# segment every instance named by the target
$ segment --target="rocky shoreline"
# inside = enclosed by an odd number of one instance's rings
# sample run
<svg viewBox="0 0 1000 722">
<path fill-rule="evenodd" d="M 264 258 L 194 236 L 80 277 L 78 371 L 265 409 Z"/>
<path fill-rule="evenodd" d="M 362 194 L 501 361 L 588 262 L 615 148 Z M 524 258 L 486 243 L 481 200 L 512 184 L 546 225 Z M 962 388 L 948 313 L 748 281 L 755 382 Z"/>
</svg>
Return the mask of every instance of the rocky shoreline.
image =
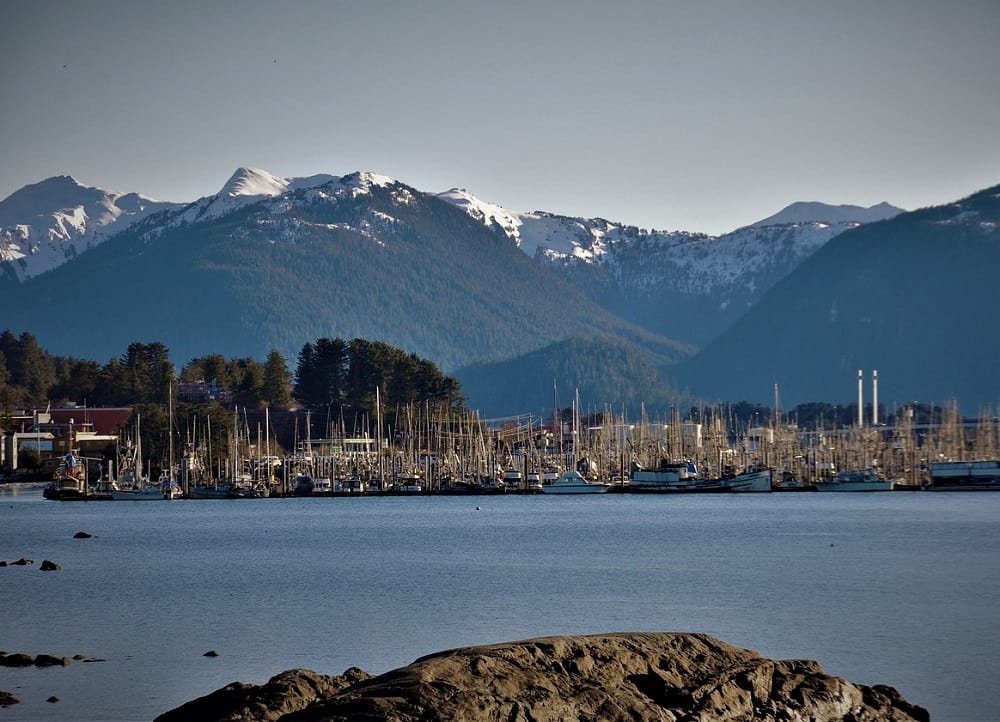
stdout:
<svg viewBox="0 0 1000 722">
<path fill-rule="evenodd" d="M 334 677 L 302 669 L 285 671 L 262 685 L 235 683 L 158 716 L 155 722 L 213 721 L 308 722 L 424 722 L 454 720 L 469 722 L 551 722 L 575 720 L 694 722 L 758 720 L 764 722 L 927 722 L 928 711 L 906 701 L 894 688 L 882 685 L 866 686 L 825 674 L 816 661 L 767 659 L 753 651 L 734 647 L 707 635 L 690 633 L 618 633 L 600 635 L 551 637 L 445 651 L 418 659 L 410 665 L 374 677 L 354 667 Z"/>
</svg>

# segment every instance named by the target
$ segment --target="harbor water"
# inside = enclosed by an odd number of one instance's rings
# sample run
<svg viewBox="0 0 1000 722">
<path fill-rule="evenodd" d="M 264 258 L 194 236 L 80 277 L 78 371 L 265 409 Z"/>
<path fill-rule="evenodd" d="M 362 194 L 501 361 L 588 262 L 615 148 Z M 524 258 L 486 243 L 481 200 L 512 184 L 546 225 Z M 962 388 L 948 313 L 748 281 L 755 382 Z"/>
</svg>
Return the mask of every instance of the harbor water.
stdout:
<svg viewBox="0 0 1000 722">
<path fill-rule="evenodd" d="M 864 684 L 889 683 L 940 722 L 1000 720 L 1000 704 L 992 690 L 1000 662 L 1000 493 L 767 494 L 333 498 L 147 502 L 56 502 L 43 500 L 39 491 L 0 491 L 0 560 L 34 559 L 34 565 L 0 568 L 0 650 L 104 660 L 45 669 L 0 667 L 0 687 L 21 701 L 0 711 L 0 722 L 47 720 L 101 721 L 152 720 L 157 714 L 237 680 L 258 683 L 285 669 L 304 667 L 335 675 L 354 665 L 378 674 L 438 650 L 546 635 L 633 631 L 699 631 L 774 658 L 815 658 L 827 672 Z M 39 571 L 44 558 L 62 565 L 59 571 Z M 78 530 L 94 534 L 91 539 L 73 539 Z"/>
</svg>

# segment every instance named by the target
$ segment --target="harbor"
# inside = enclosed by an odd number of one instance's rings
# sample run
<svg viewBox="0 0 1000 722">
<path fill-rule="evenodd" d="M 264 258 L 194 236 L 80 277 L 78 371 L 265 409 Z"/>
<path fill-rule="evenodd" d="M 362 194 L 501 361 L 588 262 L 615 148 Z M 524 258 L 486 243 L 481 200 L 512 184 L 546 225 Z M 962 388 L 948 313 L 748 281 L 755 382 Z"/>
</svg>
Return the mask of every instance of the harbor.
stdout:
<svg viewBox="0 0 1000 722">
<path fill-rule="evenodd" d="M 235 410 L 225 450 L 213 454 L 208 434 L 191 421 L 182 441 L 172 420 L 166 457 L 156 463 L 143 457 L 139 415 L 118 436 L 101 439 L 106 445 L 102 457 L 84 452 L 96 435 L 82 423 L 52 433 L 49 448 L 66 451 L 51 458 L 51 479 L 44 492 L 52 500 L 116 501 L 255 498 L 584 493 L 686 494 L 719 493 L 923 491 L 1000 491 L 1000 422 L 985 413 L 975 423 L 961 417 L 955 405 L 938 408 L 937 423 L 915 423 L 912 408 L 899 409 L 891 426 L 862 418 L 850 427 L 805 430 L 774 415 L 769 421 L 742 425 L 715 408 L 683 421 L 676 409 L 666 423 L 642 418 L 635 422 L 608 412 L 581 417 L 575 404 L 570 413 L 546 422 L 529 414 L 503 419 L 481 420 L 475 413 L 451 414 L 411 405 L 395 415 L 403 429 L 376 424 L 349 429 L 343 422 L 321 424 L 314 439 L 312 413 L 302 413 L 302 438 L 297 417 L 291 452 L 286 452 L 266 412 L 255 436 L 246 411 Z"/>
</svg>

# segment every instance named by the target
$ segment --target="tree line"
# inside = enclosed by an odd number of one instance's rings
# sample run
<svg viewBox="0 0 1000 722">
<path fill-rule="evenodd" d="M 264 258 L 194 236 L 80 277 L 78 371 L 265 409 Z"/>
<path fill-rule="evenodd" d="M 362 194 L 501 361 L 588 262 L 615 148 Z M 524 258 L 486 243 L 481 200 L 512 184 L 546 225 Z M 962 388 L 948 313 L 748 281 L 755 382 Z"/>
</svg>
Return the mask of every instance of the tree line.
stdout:
<svg viewBox="0 0 1000 722">
<path fill-rule="evenodd" d="M 272 349 L 263 362 L 250 358 L 227 358 L 217 352 L 192 359 L 178 371 L 170 357 L 168 348 L 162 342 L 132 342 L 122 355 L 101 364 L 92 360 L 49 354 L 29 331 L 16 335 L 8 329 L 0 333 L 0 414 L 8 415 L 19 409 L 35 408 L 72 401 L 90 406 L 116 406 L 146 404 L 167 405 L 172 387 L 176 396 L 177 382 L 205 382 L 227 391 L 233 405 L 254 409 L 261 408 L 286 409 L 297 404 L 317 411 L 345 405 L 372 414 L 378 388 L 386 405 L 429 401 L 453 404 L 463 401 L 458 380 L 445 375 L 433 363 L 382 342 L 356 338 L 352 340 L 322 338 L 305 343 L 300 350 L 294 374 L 290 372 L 283 354 Z"/>
</svg>

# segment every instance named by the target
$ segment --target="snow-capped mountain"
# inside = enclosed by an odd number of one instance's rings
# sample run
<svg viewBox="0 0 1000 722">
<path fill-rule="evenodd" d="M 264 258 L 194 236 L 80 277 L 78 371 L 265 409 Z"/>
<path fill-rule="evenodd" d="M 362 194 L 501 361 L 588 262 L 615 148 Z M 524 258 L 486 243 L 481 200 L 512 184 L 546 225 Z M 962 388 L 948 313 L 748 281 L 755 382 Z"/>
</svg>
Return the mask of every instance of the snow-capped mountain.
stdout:
<svg viewBox="0 0 1000 722">
<path fill-rule="evenodd" d="M 671 337 L 698 344 L 705 342 L 750 307 L 767 290 L 835 236 L 863 223 L 890 217 L 902 211 L 885 203 L 868 208 L 797 202 L 764 221 L 718 236 L 680 231 L 647 230 L 598 218 L 573 218 L 544 212 L 520 213 L 480 200 L 465 189 L 455 188 L 437 196 L 461 208 L 473 218 L 514 241 L 526 254 L 560 269 L 590 291 L 590 296 L 624 316 Z"/>
<path fill-rule="evenodd" d="M 57 176 L 22 188 L 0 202 L 0 275 L 12 276 L 17 282 L 42 274 L 100 243 L 107 237 L 156 212 L 178 208 L 180 204 L 159 201 L 137 193 L 122 193 L 85 186 L 71 176 Z"/>
<path fill-rule="evenodd" d="M 552 265 L 535 262 L 509 240 L 448 203 L 385 176 L 367 172 L 298 182 L 244 169 L 220 193 L 133 224 L 72 261 L 19 285 L 0 283 L 0 304 L 22 328 L 31 329 L 52 352 L 104 358 L 153 333 L 183 360 L 214 352 L 230 356 L 254 356 L 273 348 L 292 359 L 304 342 L 320 337 L 377 339 L 424 356 L 447 368 L 526 353 L 566 338 L 602 334 L 623 343 L 638 344 L 659 363 L 671 362 L 694 350 L 625 321 L 564 281 Z M 88 279 L 88 302 L 70 314 L 51 314 L 52 305 L 76 276 Z M 169 292 L 151 293 L 150 278 Z"/>
</svg>

